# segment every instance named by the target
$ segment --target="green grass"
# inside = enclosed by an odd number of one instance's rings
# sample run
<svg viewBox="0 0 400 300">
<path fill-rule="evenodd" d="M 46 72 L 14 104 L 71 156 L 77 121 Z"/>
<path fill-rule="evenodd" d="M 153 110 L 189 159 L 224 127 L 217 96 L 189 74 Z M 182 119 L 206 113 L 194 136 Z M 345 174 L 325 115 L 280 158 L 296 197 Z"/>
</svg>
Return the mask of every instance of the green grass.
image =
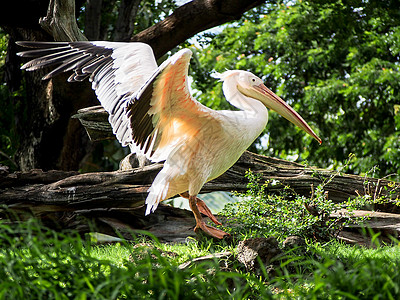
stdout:
<svg viewBox="0 0 400 300">
<path fill-rule="evenodd" d="M 332 244 L 318 250 L 323 258 L 322 262 L 316 261 L 311 262 L 315 265 L 314 277 L 312 277 L 313 287 L 312 293 L 321 298 L 329 298 L 334 296 L 334 298 L 365 299 L 398 299 L 400 295 L 400 272 L 398 267 L 400 263 L 400 251 L 399 244 L 390 247 L 386 246 L 378 247 L 375 249 L 368 249 L 346 245 Z"/>
<path fill-rule="evenodd" d="M 12 226 L 0 223 L 0 299 L 169 299 L 224 299 L 228 296 L 235 299 L 242 299 L 252 292 L 253 286 L 263 289 L 263 284 L 255 277 L 248 284 L 243 275 L 237 273 L 227 274 L 221 271 L 207 276 L 211 264 L 212 269 L 218 268 L 213 262 L 208 264 L 182 270 L 178 269 L 179 263 L 188 258 L 210 253 L 211 243 L 191 243 L 187 245 L 163 245 L 163 252 L 173 248 L 178 253 L 178 257 L 174 259 L 162 256 L 158 250 L 142 251 L 144 247 L 135 247 L 134 243 L 128 242 L 97 246 L 92 245 L 90 239 L 84 240 L 73 232 L 57 233 L 39 226 L 36 222 L 32 221 Z M 142 243 L 143 239 L 136 241 Z"/>
<path fill-rule="evenodd" d="M 217 243 L 207 240 L 199 242 L 194 240 L 185 244 L 163 244 L 142 238 L 132 242 L 121 242 L 99 245 L 94 244 L 90 237 L 83 239 L 72 231 L 59 233 L 46 229 L 33 220 L 12 226 L 0 221 L 0 299 L 398 299 L 400 295 L 400 249 L 399 245 L 391 246 L 380 246 L 375 249 L 368 249 L 345 245 L 332 241 L 324 245 L 316 243 L 308 244 L 307 249 L 300 249 L 287 253 L 278 272 L 278 276 L 271 278 L 264 278 L 247 273 L 238 265 L 233 265 L 229 271 L 219 268 L 217 262 L 204 263 L 181 270 L 178 265 L 192 258 L 226 250 L 234 251 L 234 246 Z M 168 256 L 168 251 L 177 254 L 173 256 Z M 145 245 L 150 243 L 151 247 Z"/>
</svg>

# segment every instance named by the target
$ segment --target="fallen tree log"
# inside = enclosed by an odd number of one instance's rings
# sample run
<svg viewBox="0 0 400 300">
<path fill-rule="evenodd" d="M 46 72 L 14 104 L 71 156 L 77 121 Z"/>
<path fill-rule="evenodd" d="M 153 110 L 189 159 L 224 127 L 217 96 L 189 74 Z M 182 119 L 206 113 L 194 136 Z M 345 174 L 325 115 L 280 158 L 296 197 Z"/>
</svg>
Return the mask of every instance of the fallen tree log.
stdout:
<svg viewBox="0 0 400 300">
<path fill-rule="evenodd" d="M 345 209 L 334 213 L 330 216 L 333 218 L 340 218 L 343 216 L 351 216 L 351 218 L 360 217 L 367 217 L 368 219 L 364 222 L 360 224 L 355 224 L 348 226 L 338 234 L 338 239 L 350 244 L 355 244 L 363 246 L 371 247 L 377 246 L 381 242 L 388 244 L 393 243 L 392 238 L 399 239 L 400 237 L 400 214 L 387 213 L 383 212 L 359 210 L 358 211 L 354 211 L 349 214 Z M 372 239 L 371 239 L 375 233 L 380 233 Z"/>
<path fill-rule="evenodd" d="M 80 174 L 76 172 L 49 171 L 33 170 L 29 172 L 18 172 L 9 174 L 5 171 L 0 172 L 0 203 L 3 207 L 22 218 L 28 212 L 51 226 L 76 229 L 83 233 L 93 230 L 92 225 L 101 233 L 115 235 L 116 230 L 127 237 L 135 230 L 148 230 L 162 240 L 181 240 L 193 234 L 194 220 L 191 212 L 163 205 L 149 216 L 144 216 L 144 203 L 148 189 L 157 173 L 161 170 L 163 164 L 155 164 L 125 171 L 104 172 Z M 360 195 L 368 195 L 372 197 L 388 196 L 396 198 L 399 194 L 398 184 L 390 181 L 336 173 L 328 170 L 307 167 L 303 165 L 278 159 L 245 152 L 236 164 L 220 177 L 206 184 L 202 190 L 202 194 L 217 191 L 246 191 L 248 182 L 244 176 L 248 169 L 260 175 L 262 182 L 269 182 L 266 188 L 266 192 L 277 193 L 287 185 L 297 194 L 309 196 L 313 186 L 323 184 L 330 200 L 341 201 Z"/>
<path fill-rule="evenodd" d="M 0 175 L 0 204 L 6 204 L 17 203 L 21 201 L 31 201 L 48 204 L 67 205 L 83 203 L 91 208 L 97 207 L 102 203 L 112 202 L 115 207 L 130 207 L 140 200 L 144 200 L 147 194 L 147 189 L 162 167 L 161 163 L 125 171 L 101 172 L 81 174 L 74 172 L 32 170 L 28 172 L 17 172 L 10 174 L 4 173 Z M 399 183 L 386 180 L 339 173 L 327 170 L 309 167 L 296 163 L 270 157 L 258 155 L 250 152 L 245 152 L 235 165 L 220 177 L 206 184 L 202 190 L 202 194 L 217 191 L 237 191 L 242 192 L 246 190 L 248 182 L 244 176 L 248 170 L 260 175 L 261 182 L 267 182 L 266 191 L 271 193 L 280 191 L 284 187 L 289 186 L 291 190 L 300 195 L 310 196 L 311 188 L 323 183 L 325 191 L 329 193 L 329 199 L 338 202 L 344 201 L 350 198 L 367 195 L 374 198 L 386 196 L 394 199 L 400 196 Z"/>
</svg>

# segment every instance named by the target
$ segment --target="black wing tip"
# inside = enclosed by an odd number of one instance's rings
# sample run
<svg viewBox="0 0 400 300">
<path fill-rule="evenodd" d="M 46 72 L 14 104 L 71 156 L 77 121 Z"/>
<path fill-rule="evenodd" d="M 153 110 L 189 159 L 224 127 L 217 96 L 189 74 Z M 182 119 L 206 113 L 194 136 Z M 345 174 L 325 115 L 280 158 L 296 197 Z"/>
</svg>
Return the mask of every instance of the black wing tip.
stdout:
<svg viewBox="0 0 400 300">
<path fill-rule="evenodd" d="M 26 48 L 30 48 L 29 50 L 18 52 L 17 55 L 24 58 L 30 58 L 32 59 L 21 67 L 22 70 L 32 71 L 46 67 L 51 67 L 60 63 L 60 66 L 42 78 L 44 80 L 54 77 L 60 73 L 72 70 L 76 72 L 71 66 L 71 61 L 68 57 L 66 61 L 62 60 L 56 60 L 58 52 L 60 54 L 59 58 L 63 59 L 67 58 L 62 55 L 68 52 L 67 50 L 70 49 L 70 51 L 76 50 L 76 54 L 78 55 L 81 49 L 92 48 L 96 48 L 97 46 L 88 41 L 68 42 L 54 42 L 32 41 L 17 41 L 16 44 Z M 89 74 L 86 74 L 85 68 L 88 64 L 83 64 L 82 72 L 76 74 L 69 78 L 69 81 L 75 81 L 75 76 L 78 82 L 87 78 Z M 50 56 L 55 56 L 47 62 L 46 61 Z M 88 73 L 93 73 L 97 70 L 95 69 Z M 113 50 L 107 49 L 108 53 Z M 99 47 L 99 48 L 103 49 L 103 47 Z M 99 52 L 105 52 L 103 50 Z"/>
<path fill-rule="evenodd" d="M 21 51 L 21 52 L 16 53 L 18 56 L 23 57 L 32 57 L 32 55 L 36 50 L 39 54 L 41 52 L 40 51 L 44 49 L 45 50 L 51 48 L 55 48 L 68 46 L 70 42 L 55 42 L 35 41 L 15 41 L 16 45 L 26 48 L 33 48 L 34 50 Z"/>
<path fill-rule="evenodd" d="M 46 48 L 49 46 L 63 46 L 68 44 L 71 42 L 66 42 L 39 41 L 16 41 L 15 43 L 20 46 L 24 47 L 33 48 Z"/>
<path fill-rule="evenodd" d="M 57 46 L 74 45 L 78 45 L 76 46 L 89 44 L 93 45 L 93 42 L 89 41 L 16 41 L 15 43 L 19 46 L 31 48 L 46 48 L 50 46 Z"/>
</svg>

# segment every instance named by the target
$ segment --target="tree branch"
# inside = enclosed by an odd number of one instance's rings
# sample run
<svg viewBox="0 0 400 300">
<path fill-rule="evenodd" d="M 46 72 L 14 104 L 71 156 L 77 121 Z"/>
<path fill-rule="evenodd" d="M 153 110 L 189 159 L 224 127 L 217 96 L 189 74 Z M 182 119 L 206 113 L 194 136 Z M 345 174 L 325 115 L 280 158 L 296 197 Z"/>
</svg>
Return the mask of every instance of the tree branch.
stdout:
<svg viewBox="0 0 400 300">
<path fill-rule="evenodd" d="M 130 41 L 140 41 L 148 44 L 152 46 L 156 57 L 160 57 L 189 38 L 200 32 L 228 22 L 239 19 L 243 13 L 265 2 L 265 0 L 194 0 L 180 7 L 162 21 L 146 29 L 133 37 Z"/>
<path fill-rule="evenodd" d="M 78 41 L 87 40 L 87 38 L 83 35 L 78 27 L 76 22 L 75 11 L 75 0 L 50 0 L 47 15 L 39 20 L 40 25 L 57 41 Z"/>
</svg>

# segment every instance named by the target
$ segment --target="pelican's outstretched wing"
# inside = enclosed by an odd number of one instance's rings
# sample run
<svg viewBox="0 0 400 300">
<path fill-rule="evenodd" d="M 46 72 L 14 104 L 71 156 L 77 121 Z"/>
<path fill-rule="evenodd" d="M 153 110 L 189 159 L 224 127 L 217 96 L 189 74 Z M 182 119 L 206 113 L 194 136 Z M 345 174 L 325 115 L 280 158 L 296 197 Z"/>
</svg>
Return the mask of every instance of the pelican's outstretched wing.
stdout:
<svg viewBox="0 0 400 300">
<path fill-rule="evenodd" d="M 184 144 L 197 139 L 200 144 L 202 138 L 199 133 L 205 135 L 208 129 L 216 128 L 219 124 L 216 118 L 215 112 L 209 108 L 201 104 L 191 96 L 188 85 L 188 71 L 189 63 L 192 53 L 190 49 L 183 49 L 176 53 L 162 64 L 148 81 L 141 89 L 135 98 L 128 105 L 127 110 L 134 138 L 133 143 L 139 147 L 139 151 L 145 154 L 150 159 L 154 161 L 160 161 L 165 160 L 174 149 Z"/>
<path fill-rule="evenodd" d="M 171 152 L 188 139 L 195 137 L 202 127 L 211 125 L 213 111 L 193 99 L 189 92 L 187 80 L 189 62 L 192 52 L 188 49 L 183 49 L 171 57 L 158 67 L 151 47 L 143 43 L 125 43 L 98 41 L 94 42 L 18 42 L 19 45 L 36 49 L 18 53 L 21 57 L 35 58 L 21 67 L 29 71 L 47 67 L 58 66 L 42 79 L 49 79 L 63 72 L 74 71 L 68 81 L 80 81 L 89 78 L 100 102 L 109 114 L 109 121 L 117 138 L 123 146 L 130 145 L 134 151 L 143 153 L 150 159 L 154 161 L 165 160 Z"/>
</svg>

